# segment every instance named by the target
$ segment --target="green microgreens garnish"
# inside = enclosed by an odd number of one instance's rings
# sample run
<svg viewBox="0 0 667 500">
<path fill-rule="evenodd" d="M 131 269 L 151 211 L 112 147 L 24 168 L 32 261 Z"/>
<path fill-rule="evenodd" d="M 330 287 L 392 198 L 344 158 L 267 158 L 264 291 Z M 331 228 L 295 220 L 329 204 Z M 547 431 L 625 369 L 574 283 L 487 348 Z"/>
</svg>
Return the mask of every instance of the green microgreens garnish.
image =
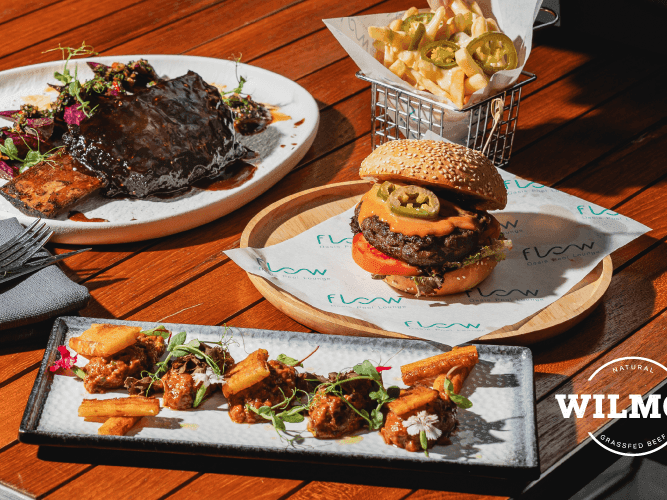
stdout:
<svg viewBox="0 0 667 500">
<path fill-rule="evenodd" d="M 16 161 L 20 163 L 19 173 L 21 173 L 35 165 L 43 161 L 50 162 L 55 165 L 55 161 L 48 159 L 60 148 L 54 148 L 42 154 L 39 150 L 39 136 L 35 130 L 35 133 L 37 137 L 38 145 L 36 150 L 32 150 L 23 137 L 21 137 L 28 150 L 24 159 L 20 158 L 18 150 L 12 139 L 8 137 L 5 140 L 4 145 L 0 143 L 0 153 L 7 156 L 11 160 Z"/>
<path fill-rule="evenodd" d="M 456 404 L 459 407 L 463 409 L 467 409 L 473 406 L 472 402 L 463 396 L 453 392 L 453 385 L 451 381 L 447 378 L 445 378 L 444 385 L 444 389 L 445 393 L 449 396 L 450 400 Z"/>
<path fill-rule="evenodd" d="M 222 101 L 228 106 L 233 108 L 232 103 L 238 102 L 242 104 L 243 108 L 247 110 L 251 108 L 250 104 L 247 99 L 247 97 L 242 97 L 241 95 L 244 85 L 248 81 L 243 76 L 239 76 L 238 71 L 238 67 L 241 61 L 242 53 L 238 57 L 234 57 L 235 65 L 235 73 L 237 81 L 237 87 L 229 91 L 220 91 Z"/>
<path fill-rule="evenodd" d="M 428 447 L 428 441 L 426 436 L 426 432 L 424 430 L 420 431 L 420 443 L 424 451 L 425 456 L 429 458 Z"/>
<path fill-rule="evenodd" d="M 198 339 L 194 339 L 186 344 L 184 343 L 187 336 L 187 332 L 181 332 L 172 336 L 165 350 L 169 353 L 164 361 L 156 363 L 157 370 L 154 372 L 141 371 L 141 376 L 151 378 L 151 382 L 145 391 L 147 396 L 153 384 L 159 380 L 164 373 L 166 373 L 169 367 L 169 361 L 173 358 L 178 358 L 186 355 L 191 354 L 207 363 L 216 376 L 222 376 L 224 372 L 224 364 L 222 371 L 215 361 L 207 355 L 200 349 L 201 343 Z M 171 337 L 165 327 L 160 325 L 160 326 L 140 332 L 150 336 L 161 336 L 167 340 Z M 225 325 L 225 331 L 219 341 L 206 343 L 222 346 L 225 350 L 232 341 L 231 337 L 226 339 L 228 330 Z M 203 382 L 197 392 L 193 406 L 194 408 L 198 407 L 204 397 L 206 390 L 205 384 Z"/>
<path fill-rule="evenodd" d="M 318 345 L 311 353 L 301 360 L 299 360 L 290 357 L 284 354 L 279 354 L 276 359 L 280 362 L 289 366 L 294 366 L 303 367 L 303 362 L 315 353 L 319 349 Z"/>
<path fill-rule="evenodd" d="M 171 334 L 162 324 L 152 329 L 144 330 L 138 333 L 148 336 L 162 336 L 166 340 L 168 340 Z"/>
<path fill-rule="evenodd" d="M 48 52 L 60 50 L 65 61 L 65 65 L 62 73 L 55 72 L 54 77 L 65 85 L 70 95 L 76 99 L 80 105 L 79 107 L 88 118 L 90 117 L 97 106 L 90 108 L 89 101 L 85 101 L 82 95 L 83 86 L 78 79 L 78 67 L 75 67 L 73 76 L 70 72 L 68 65 L 71 58 L 81 56 L 99 55 L 92 46 L 86 45 L 84 41 L 80 48 L 63 47 L 59 47 L 45 51 Z"/>
<path fill-rule="evenodd" d="M 288 408 L 293 399 L 296 397 L 297 393 L 302 392 L 306 395 L 308 394 L 298 389 L 297 388 L 288 398 L 280 388 L 284 400 L 272 406 L 264 406 L 257 408 L 246 402 L 246 408 L 250 411 L 267 420 L 270 420 L 279 437 L 286 440 L 291 443 L 298 439 L 299 436 L 288 438 L 283 435 L 286 431 L 285 422 L 292 423 L 298 423 L 304 421 L 304 416 L 300 413 L 309 409 L 309 405 L 300 405 Z"/>
<path fill-rule="evenodd" d="M 85 380 L 86 374 L 86 372 L 81 368 L 77 366 L 72 366 L 71 369 L 74 374 L 78 377 L 83 380 Z"/>
</svg>

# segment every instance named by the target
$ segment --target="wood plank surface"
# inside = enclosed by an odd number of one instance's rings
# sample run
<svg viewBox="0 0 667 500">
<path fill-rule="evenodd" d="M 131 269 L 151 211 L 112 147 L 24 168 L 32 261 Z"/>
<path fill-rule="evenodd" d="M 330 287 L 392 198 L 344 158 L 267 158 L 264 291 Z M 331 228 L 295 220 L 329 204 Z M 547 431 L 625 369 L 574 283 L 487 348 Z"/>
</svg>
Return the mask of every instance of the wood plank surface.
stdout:
<svg viewBox="0 0 667 500">
<path fill-rule="evenodd" d="M 266 302 L 240 269 L 221 252 L 236 247 L 243 228 L 257 211 L 286 196 L 311 187 L 358 178 L 358 165 L 370 151 L 369 85 L 354 77 L 356 66 L 319 20 L 323 18 L 405 9 L 405 2 L 369 0 L 343 3 L 326 0 L 279 0 L 269 3 L 244 0 L 167 0 L 158 4 L 147 0 L 101 0 L 91 3 L 80 0 L 8 0 L 0 5 L 0 20 L 7 43 L 0 49 L 0 70 L 59 58 L 42 52 L 59 44 L 77 46 L 83 39 L 105 54 L 170 53 L 225 58 L 242 52 L 244 60 L 296 80 L 314 96 L 321 111 L 320 134 L 302 162 L 274 188 L 236 212 L 197 229 L 154 241 L 98 247 L 63 263 L 67 274 L 90 289 L 94 299 L 81 314 L 152 322 L 167 317 L 168 321 L 309 332 Z M 565 426 L 553 396 L 557 393 L 602 391 L 612 382 L 601 378 L 588 385 L 587 377 L 606 360 L 638 353 L 664 363 L 667 352 L 664 337 L 667 318 L 667 227 L 663 215 L 667 205 L 667 175 L 663 163 L 667 141 L 666 98 L 660 93 L 649 98 L 642 90 L 661 84 L 665 71 L 660 68 L 649 76 L 637 71 L 619 72 L 603 47 L 588 46 L 554 31 L 538 35 L 526 70 L 536 73 L 539 79 L 524 90 L 510 171 L 629 216 L 653 228 L 651 232 L 613 253 L 615 276 L 602 305 L 587 320 L 560 339 L 534 347 L 540 456 L 545 471 L 602 424 L 589 419 Z M 69 498 L 84 490 L 92 497 L 130 496 L 140 486 L 145 498 L 202 498 L 212 491 L 263 499 L 384 498 L 492 500 L 502 498 L 414 488 L 368 486 L 337 478 L 329 482 L 297 478 L 266 477 L 250 464 L 242 475 L 178 470 L 178 466 L 158 469 L 117 465 L 74 464 L 63 449 L 62 463 L 38 458 L 37 447 L 16 443 L 18 426 L 43 353 L 43 345 L 0 349 L 0 399 L 12 402 L 0 408 L 0 481 L 33 497 Z M 644 380 L 639 388 L 644 393 L 661 381 L 658 376 Z M 639 63 L 656 67 L 649 56 L 640 55 Z M 56 246 L 57 254 L 70 250 L 72 246 Z M 622 48 L 619 57 L 630 55 Z"/>
</svg>

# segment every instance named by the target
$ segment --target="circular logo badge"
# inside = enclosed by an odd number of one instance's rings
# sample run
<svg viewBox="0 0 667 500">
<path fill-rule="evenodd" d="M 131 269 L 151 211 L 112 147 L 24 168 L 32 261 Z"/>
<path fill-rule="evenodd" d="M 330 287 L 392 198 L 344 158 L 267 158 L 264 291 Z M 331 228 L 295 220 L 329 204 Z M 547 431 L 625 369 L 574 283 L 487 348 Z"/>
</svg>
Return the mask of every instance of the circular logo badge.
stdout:
<svg viewBox="0 0 667 500">
<path fill-rule="evenodd" d="M 641 456 L 654 453 L 667 446 L 667 431 L 659 430 L 665 426 L 660 425 L 663 418 L 667 418 L 667 398 L 663 401 L 659 394 L 651 394 L 644 399 L 641 394 L 633 394 L 633 388 L 643 387 L 650 377 L 660 374 L 662 379 L 667 373 L 667 367 L 651 359 L 639 357 L 626 357 L 613 360 L 600 367 L 589 377 L 589 381 L 603 378 L 607 380 L 606 386 L 622 388 L 625 393 L 630 392 L 629 397 L 621 397 L 611 389 L 609 394 L 560 394 L 554 395 L 564 418 L 592 419 L 624 419 L 629 425 L 613 426 L 596 436 L 589 432 L 589 436 L 601 447 L 613 453 L 624 456 Z"/>
</svg>

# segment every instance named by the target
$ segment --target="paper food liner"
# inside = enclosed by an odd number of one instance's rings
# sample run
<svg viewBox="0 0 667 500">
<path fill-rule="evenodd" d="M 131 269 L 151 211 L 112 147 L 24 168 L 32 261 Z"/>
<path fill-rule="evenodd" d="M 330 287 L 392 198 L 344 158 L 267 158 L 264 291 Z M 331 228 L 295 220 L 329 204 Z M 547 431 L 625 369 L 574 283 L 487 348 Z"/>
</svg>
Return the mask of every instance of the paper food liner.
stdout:
<svg viewBox="0 0 667 500">
<path fill-rule="evenodd" d="M 443 103 L 445 109 L 432 112 L 424 109 L 418 110 L 408 107 L 406 102 L 396 102 L 396 98 L 388 98 L 388 104 L 399 110 L 398 119 L 390 114 L 386 117 L 396 123 L 405 134 L 407 139 L 417 139 L 430 128 L 425 124 L 429 122 L 438 124 L 437 132 L 454 142 L 464 144 L 468 133 L 469 107 L 511 86 L 517 81 L 530 54 L 532 45 L 533 24 L 539 12 L 542 0 L 516 0 L 511 2 L 499 0 L 477 0 L 486 17 L 491 17 L 495 19 L 503 33 L 513 40 L 518 56 L 518 67 L 513 70 L 499 71 L 490 78 L 490 83 L 487 87 L 472 94 L 469 102 L 463 110 L 459 110 L 450 100 L 416 89 L 394 74 L 374 57 L 373 39 L 368 35 L 368 26 L 387 26 L 392 20 L 402 18 L 405 11 L 390 13 L 361 16 L 324 19 L 324 23 L 366 76 L 389 83 L 428 99 L 439 101 Z M 405 116 L 415 117 L 410 123 L 406 123 Z M 438 130 L 442 118 L 443 130 Z"/>
<path fill-rule="evenodd" d="M 600 263 L 605 256 L 651 229 L 620 214 L 542 185 L 499 170 L 508 189 L 508 204 L 504 211 L 492 213 L 500 221 L 504 235 L 513 242 L 514 247 L 486 280 L 463 293 L 449 296 L 415 298 L 392 288 L 384 282 L 371 279 L 370 274 L 356 265 L 351 256 L 352 235 L 349 224 L 353 209 L 330 219 L 285 242 L 265 248 L 234 249 L 224 252 L 247 272 L 263 277 L 276 286 L 320 310 L 367 321 L 385 330 L 453 345 L 464 343 L 527 318 L 562 297 Z"/>
</svg>

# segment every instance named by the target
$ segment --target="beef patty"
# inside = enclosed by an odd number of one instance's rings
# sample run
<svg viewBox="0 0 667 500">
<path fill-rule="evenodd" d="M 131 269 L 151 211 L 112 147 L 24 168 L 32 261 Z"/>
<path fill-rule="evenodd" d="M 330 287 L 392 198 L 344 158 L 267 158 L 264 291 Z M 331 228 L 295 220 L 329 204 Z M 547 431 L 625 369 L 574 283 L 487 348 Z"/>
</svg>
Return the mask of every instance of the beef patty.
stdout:
<svg viewBox="0 0 667 500">
<path fill-rule="evenodd" d="M 490 243 L 488 228 L 492 225 L 497 224 L 492 216 L 482 211 L 466 211 L 467 215 L 474 217 L 479 222 L 478 229 L 472 230 L 457 228 L 450 234 L 445 236 L 407 236 L 400 233 L 392 232 L 389 225 L 375 216 L 364 219 L 360 226 L 358 219 L 361 203 L 357 205 L 350 226 L 354 233 L 362 232 L 367 241 L 373 246 L 384 253 L 418 267 L 439 267 L 451 262 L 460 262 L 479 248 Z"/>
</svg>

